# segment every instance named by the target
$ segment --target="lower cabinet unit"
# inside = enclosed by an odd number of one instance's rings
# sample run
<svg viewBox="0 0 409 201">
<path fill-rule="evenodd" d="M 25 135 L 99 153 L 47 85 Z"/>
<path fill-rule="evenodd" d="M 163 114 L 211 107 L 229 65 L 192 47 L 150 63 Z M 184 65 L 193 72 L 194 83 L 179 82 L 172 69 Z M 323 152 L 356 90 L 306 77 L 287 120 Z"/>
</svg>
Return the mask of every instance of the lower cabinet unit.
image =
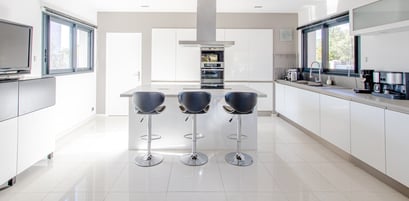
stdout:
<svg viewBox="0 0 409 201">
<path fill-rule="evenodd" d="M 267 82 L 263 83 L 248 83 L 248 85 L 247 86 L 263 93 L 267 95 L 267 97 L 262 98 L 258 98 L 257 103 L 257 110 L 260 111 L 272 111 L 273 109 L 273 84 L 270 82 Z"/>
<path fill-rule="evenodd" d="M 331 143 L 340 148 L 346 152 L 350 153 L 350 101 L 329 96 L 320 94 L 320 119 L 321 137 Z"/>
<path fill-rule="evenodd" d="M 285 115 L 285 86 L 281 84 L 275 83 L 274 94 L 275 92 L 275 111 L 281 114 Z"/>
<path fill-rule="evenodd" d="M 358 103 L 354 102 L 351 102 L 351 154 L 369 165 L 382 172 L 385 173 L 385 109 L 380 108 Z"/>
<path fill-rule="evenodd" d="M 16 164 L 17 158 L 17 118 L 13 118 L 8 120 L 2 121 L 0 123 L 0 159 L 1 163 L 0 168 L 0 185 L 5 183 L 9 180 L 16 176 L 17 170 Z"/>
<path fill-rule="evenodd" d="M 401 113 L 388 110 L 385 110 L 386 149 L 386 174 L 391 177 L 403 184 L 409 187 L 409 160 L 407 159 L 409 151 L 409 115 Z"/>
<path fill-rule="evenodd" d="M 18 161 L 17 166 L 18 174 L 20 173 L 32 165 L 53 152 L 55 147 L 55 135 L 53 129 L 52 122 L 43 121 L 51 118 L 54 113 L 53 111 L 55 107 L 51 107 L 43 109 L 23 115 L 18 118 L 18 129 L 19 133 L 18 144 Z"/>
</svg>

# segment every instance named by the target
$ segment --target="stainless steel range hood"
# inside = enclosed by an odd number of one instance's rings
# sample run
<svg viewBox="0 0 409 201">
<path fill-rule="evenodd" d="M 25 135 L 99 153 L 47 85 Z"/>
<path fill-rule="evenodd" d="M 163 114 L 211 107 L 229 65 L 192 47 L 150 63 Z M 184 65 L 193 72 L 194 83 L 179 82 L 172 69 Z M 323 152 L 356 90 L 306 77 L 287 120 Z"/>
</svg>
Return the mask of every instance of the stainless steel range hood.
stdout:
<svg viewBox="0 0 409 201">
<path fill-rule="evenodd" d="M 197 0 L 197 17 L 196 15 L 197 20 L 196 41 L 179 41 L 180 45 L 192 46 L 213 47 L 228 47 L 234 45 L 234 41 L 216 41 L 216 0 Z"/>
</svg>

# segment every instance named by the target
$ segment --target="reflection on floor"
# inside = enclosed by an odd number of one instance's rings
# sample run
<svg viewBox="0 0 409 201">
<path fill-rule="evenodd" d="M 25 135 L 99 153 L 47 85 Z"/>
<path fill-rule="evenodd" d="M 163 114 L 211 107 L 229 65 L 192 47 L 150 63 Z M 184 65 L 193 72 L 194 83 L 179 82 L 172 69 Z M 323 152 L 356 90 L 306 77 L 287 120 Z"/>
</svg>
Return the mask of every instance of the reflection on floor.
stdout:
<svg viewBox="0 0 409 201">
<path fill-rule="evenodd" d="M 397 201 L 409 200 L 405 197 L 350 163 L 339 157 L 303 133 L 277 117 L 259 117 L 259 137 L 258 141 L 259 151 L 249 153 L 255 157 L 255 163 L 250 167 L 237 167 L 227 164 L 224 160 L 225 151 L 204 151 L 209 157 L 209 163 L 200 167 L 183 166 L 177 158 L 183 152 L 163 152 L 165 159 L 163 163 L 151 168 L 142 168 L 133 164 L 133 159 L 137 151 L 127 151 L 127 117 L 96 117 L 92 121 L 74 131 L 66 137 L 58 141 L 53 161 L 43 160 L 19 176 L 15 186 L 0 192 L 0 201 L 10 200 L 17 201 L 25 200 L 36 201 L 159 201 L 251 201 Z"/>
</svg>

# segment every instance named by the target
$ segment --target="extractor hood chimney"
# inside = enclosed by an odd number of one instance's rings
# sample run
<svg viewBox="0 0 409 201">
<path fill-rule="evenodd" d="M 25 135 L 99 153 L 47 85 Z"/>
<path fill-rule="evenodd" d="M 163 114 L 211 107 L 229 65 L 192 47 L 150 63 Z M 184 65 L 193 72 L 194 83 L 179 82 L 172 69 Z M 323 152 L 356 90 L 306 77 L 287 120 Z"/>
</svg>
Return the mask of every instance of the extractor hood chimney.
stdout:
<svg viewBox="0 0 409 201">
<path fill-rule="evenodd" d="M 197 0 L 197 14 L 196 19 L 197 17 L 196 41 L 179 41 L 179 45 L 193 46 L 216 47 L 228 47 L 234 45 L 234 41 L 216 41 L 216 0 Z"/>
</svg>

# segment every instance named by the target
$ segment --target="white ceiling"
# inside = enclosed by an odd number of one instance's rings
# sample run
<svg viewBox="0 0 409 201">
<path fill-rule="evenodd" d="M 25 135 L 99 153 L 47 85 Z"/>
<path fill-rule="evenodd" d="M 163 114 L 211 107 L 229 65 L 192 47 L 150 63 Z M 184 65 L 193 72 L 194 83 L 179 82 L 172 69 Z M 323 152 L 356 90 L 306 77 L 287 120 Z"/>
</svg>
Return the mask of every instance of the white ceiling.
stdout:
<svg viewBox="0 0 409 201">
<path fill-rule="evenodd" d="M 90 1 L 94 4 L 97 11 L 128 11 L 151 12 L 196 12 L 196 0 L 81 0 L 81 2 Z M 314 5 L 320 2 L 329 1 L 339 1 L 337 0 L 217 0 L 217 12 L 249 12 L 280 13 L 278 12 L 293 13 L 298 12 L 302 7 Z M 256 6 L 262 6 L 262 8 L 253 8 Z"/>
</svg>

